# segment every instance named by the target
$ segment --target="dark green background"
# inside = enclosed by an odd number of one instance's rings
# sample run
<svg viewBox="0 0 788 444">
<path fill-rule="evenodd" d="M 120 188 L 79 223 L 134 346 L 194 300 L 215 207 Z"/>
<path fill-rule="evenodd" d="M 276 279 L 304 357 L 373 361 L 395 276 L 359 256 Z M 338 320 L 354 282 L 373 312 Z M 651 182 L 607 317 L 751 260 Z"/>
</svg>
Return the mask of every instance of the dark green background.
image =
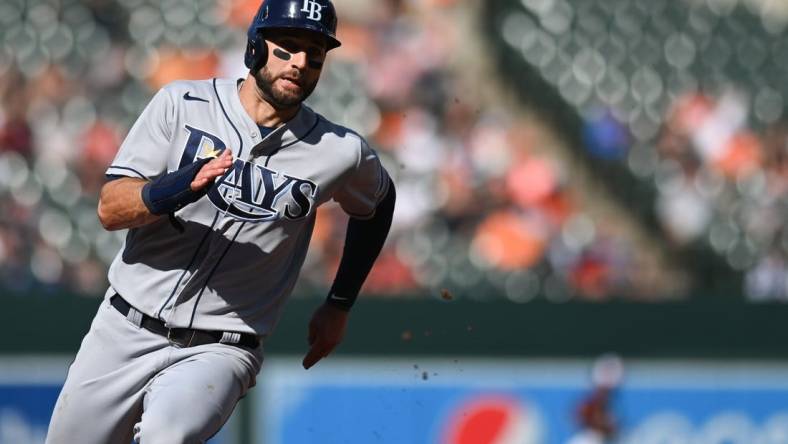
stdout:
<svg viewBox="0 0 788 444">
<path fill-rule="evenodd" d="M 696 302 L 650 304 L 646 303 L 553 303 L 541 301 L 522 304 L 507 302 L 444 301 L 435 299 L 385 300 L 368 297 L 362 299 L 353 310 L 348 336 L 339 350 L 340 354 L 391 355 L 562 357 L 591 357 L 606 352 L 616 352 L 626 357 L 735 358 L 788 358 L 788 329 L 784 328 L 784 319 L 788 319 L 788 306 L 781 304 L 757 304 L 702 298 Z M 0 354 L 53 353 L 74 353 L 87 329 L 100 300 L 61 295 L 8 297 L 0 316 L 3 333 L 0 337 Z M 267 340 L 267 352 L 302 354 L 306 349 L 306 327 L 312 311 L 321 300 L 314 298 L 290 300 L 275 334 Z"/>
</svg>

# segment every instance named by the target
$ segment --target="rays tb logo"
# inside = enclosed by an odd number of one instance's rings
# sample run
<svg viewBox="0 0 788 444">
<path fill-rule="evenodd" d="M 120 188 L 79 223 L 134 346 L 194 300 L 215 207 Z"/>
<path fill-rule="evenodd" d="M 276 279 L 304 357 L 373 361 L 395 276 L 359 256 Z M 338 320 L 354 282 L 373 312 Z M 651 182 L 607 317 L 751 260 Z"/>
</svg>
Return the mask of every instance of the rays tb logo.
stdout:
<svg viewBox="0 0 788 444">
<path fill-rule="evenodd" d="M 304 0 L 302 5 L 301 12 L 308 13 L 307 18 L 312 20 L 319 21 L 322 19 L 322 15 L 321 11 L 323 6 L 315 0 Z"/>
</svg>

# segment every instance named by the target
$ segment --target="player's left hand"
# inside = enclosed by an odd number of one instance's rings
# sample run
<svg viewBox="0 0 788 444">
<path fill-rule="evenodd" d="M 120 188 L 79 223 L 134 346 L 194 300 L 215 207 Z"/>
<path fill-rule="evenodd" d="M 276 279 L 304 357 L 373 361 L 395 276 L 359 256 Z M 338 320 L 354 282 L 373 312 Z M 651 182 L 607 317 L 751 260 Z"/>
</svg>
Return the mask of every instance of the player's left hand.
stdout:
<svg viewBox="0 0 788 444">
<path fill-rule="evenodd" d="M 308 341 L 310 348 L 308 352 L 303 360 L 302 364 L 305 369 L 309 369 L 321 359 L 329 355 L 343 339 L 347 325 L 349 313 L 328 304 L 324 303 L 315 311 L 309 324 Z"/>
</svg>

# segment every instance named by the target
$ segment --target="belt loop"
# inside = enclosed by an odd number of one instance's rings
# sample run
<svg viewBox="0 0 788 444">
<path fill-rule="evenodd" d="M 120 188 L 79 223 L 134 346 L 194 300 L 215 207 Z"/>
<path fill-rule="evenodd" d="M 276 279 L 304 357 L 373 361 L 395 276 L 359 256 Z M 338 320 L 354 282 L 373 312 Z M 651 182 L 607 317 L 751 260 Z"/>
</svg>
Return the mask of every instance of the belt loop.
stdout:
<svg viewBox="0 0 788 444">
<path fill-rule="evenodd" d="M 228 332 L 224 331 L 221 338 L 219 343 L 235 344 L 239 343 L 241 338 L 241 334 L 237 332 Z"/>
<path fill-rule="evenodd" d="M 140 311 L 136 310 L 134 307 L 130 307 L 127 316 L 126 316 L 128 320 L 139 328 L 142 325 L 143 315 Z"/>
</svg>

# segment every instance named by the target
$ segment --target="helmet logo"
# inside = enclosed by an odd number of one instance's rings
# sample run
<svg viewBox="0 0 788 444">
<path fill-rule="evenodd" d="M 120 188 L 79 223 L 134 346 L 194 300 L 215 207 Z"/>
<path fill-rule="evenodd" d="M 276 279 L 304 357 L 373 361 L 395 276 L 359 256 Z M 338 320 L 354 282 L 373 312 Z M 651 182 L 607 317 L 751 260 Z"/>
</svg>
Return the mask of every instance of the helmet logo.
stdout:
<svg viewBox="0 0 788 444">
<path fill-rule="evenodd" d="M 321 21 L 322 17 L 321 11 L 323 6 L 315 0 L 304 0 L 301 12 L 308 13 L 307 18 L 316 21 Z"/>
</svg>

